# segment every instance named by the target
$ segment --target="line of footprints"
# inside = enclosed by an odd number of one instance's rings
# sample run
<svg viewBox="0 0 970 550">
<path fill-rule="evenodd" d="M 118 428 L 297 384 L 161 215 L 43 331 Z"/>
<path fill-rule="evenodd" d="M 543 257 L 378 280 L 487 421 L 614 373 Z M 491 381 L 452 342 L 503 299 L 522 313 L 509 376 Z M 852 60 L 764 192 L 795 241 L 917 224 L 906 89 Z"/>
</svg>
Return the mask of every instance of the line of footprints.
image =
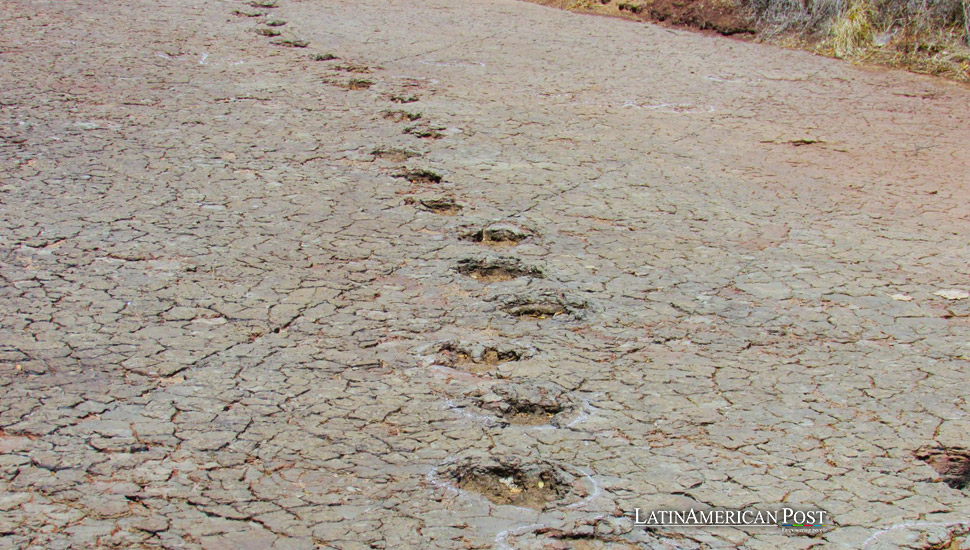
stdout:
<svg viewBox="0 0 970 550">
<path fill-rule="evenodd" d="M 545 460 L 514 455 L 476 456 L 456 457 L 435 471 L 436 483 L 480 494 L 495 504 L 521 506 L 542 510 L 573 503 L 581 503 L 595 493 L 595 484 L 588 474 L 577 468 Z M 506 379 L 475 395 L 476 406 L 489 414 L 475 415 L 449 401 L 453 409 L 493 427 L 521 426 L 527 429 L 569 428 L 585 420 L 591 407 L 587 401 L 574 399 L 568 390 L 553 382 L 534 379 L 521 379 L 517 382 Z M 516 347 L 462 342 L 437 343 L 431 351 L 438 365 L 487 378 L 500 364 L 530 358 L 536 350 Z M 540 291 L 529 295 L 501 298 L 501 310 L 514 317 L 537 320 L 563 316 L 578 318 L 586 307 L 585 302 L 568 299 L 559 291 Z M 403 169 L 392 176 L 407 182 L 405 203 L 418 209 L 440 215 L 453 216 L 460 214 L 464 207 L 451 196 L 422 194 L 443 181 L 442 176 L 429 169 Z M 456 266 L 457 272 L 488 284 L 521 277 L 544 278 L 543 270 L 512 257 L 491 257 L 462 259 Z M 288 23 L 271 13 L 278 5 L 277 0 L 251 0 L 232 10 L 235 16 L 257 19 L 255 33 L 282 47 L 307 48 L 310 42 L 285 30 Z M 514 223 L 496 222 L 464 233 L 460 238 L 492 247 L 512 247 L 535 236 L 532 231 Z M 309 54 L 312 61 L 334 62 L 330 69 L 351 75 L 345 79 L 335 78 L 327 82 L 350 91 L 370 89 L 375 83 L 366 76 L 374 71 L 367 65 L 344 62 L 333 52 Z M 401 108 L 390 108 L 381 112 L 382 117 L 392 122 L 405 124 L 403 132 L 421 140 L 436 140 L 445 137 L 445 128 L 433 125 L 416 112 Z M 369 152 L 373 158 L 402 163 L 421 154 L 407 149 L 378 147 Z M 420 81 L 405 82 L 406 92 L 385 94 L 390 103 L 402 105 L 418 102 L 420 98 L 410 91 L 421 86 Z"/>
</svg>

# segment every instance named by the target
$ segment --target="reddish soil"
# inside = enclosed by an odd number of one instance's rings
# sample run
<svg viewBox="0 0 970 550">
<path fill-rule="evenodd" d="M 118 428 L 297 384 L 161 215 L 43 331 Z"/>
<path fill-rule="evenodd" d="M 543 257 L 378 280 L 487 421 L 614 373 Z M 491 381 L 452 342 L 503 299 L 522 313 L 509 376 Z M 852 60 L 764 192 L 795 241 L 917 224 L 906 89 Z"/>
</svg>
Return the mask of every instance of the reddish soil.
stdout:
<svg viewBox="0 0 970 550">
<path fill-rule="evenodd" d="M 724 35 L 754 34 L 755 30 L 753 22 L 735 6 L 725 3 L 685 0 L 651 0 L 644 2 L 621 1 L 617 5 L 618 10 L 632 13 L 641 19 L 701 30 L 709 30 Z"/>
<path fill-rule="evenodd" d="M 614 16 L 634 20 L 654 22 L 673 27 L 682 27 L 729 36 L 742 35 L 754 35 L 756 31 L 752 18 L 742 10 L 730 2 L 716 0 L 712 1 L 680 0 L 597 0 L 587 11 L 599 15 Z M 570 2 L 563 0 L 532 0 L 539 4 L 567 9 L 571 7 Z"/>
</svg>

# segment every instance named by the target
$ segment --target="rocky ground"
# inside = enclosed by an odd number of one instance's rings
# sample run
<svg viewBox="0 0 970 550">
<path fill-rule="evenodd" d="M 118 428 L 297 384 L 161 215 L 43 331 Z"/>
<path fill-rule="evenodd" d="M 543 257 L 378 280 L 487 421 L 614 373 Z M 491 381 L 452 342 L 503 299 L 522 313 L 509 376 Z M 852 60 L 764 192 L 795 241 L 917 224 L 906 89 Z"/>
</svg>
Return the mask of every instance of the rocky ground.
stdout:
<svg viewBox="0 0 970 550">
<path fill-rule="evenodd" d="M 968 548 L 970 455 L 968 247 L 968 88 L 906 73 L 865 71 L 804 53 L 500 0 L 347 0 L 58 2 L 14 0 L 0 3 L 0 544 L 12 548 L 448 548 L 549 549 L 650 548 Z M 633 510 L 692 507 L 821 507 L 833 518 L 820 535 L 788 537 L 775 528 L 645 529 L 631 525 Z"/>
</svg>

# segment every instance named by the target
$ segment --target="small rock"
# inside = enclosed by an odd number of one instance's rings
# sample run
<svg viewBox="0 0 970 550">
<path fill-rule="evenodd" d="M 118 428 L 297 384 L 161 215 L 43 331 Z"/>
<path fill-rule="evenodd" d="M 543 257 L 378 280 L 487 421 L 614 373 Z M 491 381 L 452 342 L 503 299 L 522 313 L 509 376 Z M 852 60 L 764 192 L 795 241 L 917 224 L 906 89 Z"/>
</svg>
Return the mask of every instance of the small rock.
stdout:
<svg viewBox="0 0 970 550">
<path fill-rule="evenodd" d="M 132 526 L 136 529 L 151 533 L 156 533 L 164 531 L 169 528 L 169 522 L 166 518 L 158 516 L 150 516 L 135 519 L 132 523 Z"/>
<path fill-rule="evenodd" d="M 946 289 L 935 292 L 934 295 L 942 297 L 949 300 L 962 300 L 970 297 L 970 293 L 966 291 L 958 289 Z"/>
</svg>

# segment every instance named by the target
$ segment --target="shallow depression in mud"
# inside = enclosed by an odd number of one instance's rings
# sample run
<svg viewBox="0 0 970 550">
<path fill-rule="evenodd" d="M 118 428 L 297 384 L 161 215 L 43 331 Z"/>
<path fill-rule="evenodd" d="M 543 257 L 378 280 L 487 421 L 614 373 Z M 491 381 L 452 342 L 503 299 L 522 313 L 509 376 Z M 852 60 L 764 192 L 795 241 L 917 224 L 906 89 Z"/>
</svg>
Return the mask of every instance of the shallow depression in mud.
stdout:
<svg viewBox="0 0 970 550">
<path fill-rule="evenodd" d="M 529 277 L 540 278 L 544 275 L 538 267 L 525 265 L 515 258 L 467 258 L 459 261 L 455 269 L 460 273 L 485 282 L 494 282 L 505 281 L 520 277 Z"/>
<path fill-rule="evenodd" d="M 544 461 L 526 461 L 513 456 L 500 458 L 471 458 L 465 459 L 447 469 L 445 473 L 462 490 L 479 494 L 494 504 L 519 506 L 539 510 L 543 510 L 568 500 L 577 500 L 585 496 L 586 492 L 578 478 L 557 465 Z"/>
<path fill-rule="evenodd" d="M 409 197 L 405 199 L 405 203 L 413 206 L 421 210 L 449 216 L 458 214 L 464 207 L 457 203 L 454 199 L 446 197 L 418 198 Z"/>
<path fill-rule="evenodd" d="M 925 462 L 940 474 L 942 481 L 954 489 L 963 490 L 970 486 L 970 450 L 963 448 L 925 447 L 916 451 L 915 456 Z"/>
<path fill-rule="evenodd" d="M 507 245 L 509 246 L 517 244 L 533 236 L 533 232 L 527 229 L 517 225 L 509 223 L 495 223 L 487 226 L 469 231 L 462 235 L 462 239 L 479 243 L 496 246 Z"/>
<path fill-rule="evenodd" d="M 524 426 L 538 426 L 550 424 L 558 414 L 564 411 L 563 407 L 557 404 L 544 406 L 536 403 L 522 402 L 512 402 L 503 414 L 503 418 L 511 425 Z"/>
<path fill-rule="evenodd" d="M 438 352 L 437 361 L 441 364 L 464 371 L 478 374 L 490 371 L 501 364 L 518 361 L 532 355 L 531 350 L 458 342 L 450 342 L 441 346 Z"/>
<path fill-rule="evenodd" d="M 497 413 L 507 424 L 519 426 L 537 426 L 558 425 L 559 416 L 574 409 L 574 401 L 563 387 L 553 382 L 541 380 L 519 379 L 514 382 L 506 382 L 495 385 L 486 393 L 479 398 L 481 408 Z"/>
<path fill-rule="evenodd" d="M 516 297 L 505 302 L 502 307 L 503 311 L 517 318 L 527 318 L 540 320 L 564 315 L 576 313 L 576 308 L 572 307 L 564 300 L 558 297 Z"/>
<path fill-rule="evenodd" d="M 393 175 L 396 178 L 400 178 L 405 179 L 411 183 L 422 184 L 434 184 L 442 182 L 443 178 L 441 175 L 433 171 L 425 169 L 419 169 L 415 170 L 410 170 Z"/>
<path fill-rule="evenodd" d="M 421 156 L 421 153 L 405 149 L 397 148 L 391 148 L 379 147 L 372 150 L 371 154 L 376 159 L 382 159 L 394 162 L 402 162 L 408 159 Z"/>
</svg>

